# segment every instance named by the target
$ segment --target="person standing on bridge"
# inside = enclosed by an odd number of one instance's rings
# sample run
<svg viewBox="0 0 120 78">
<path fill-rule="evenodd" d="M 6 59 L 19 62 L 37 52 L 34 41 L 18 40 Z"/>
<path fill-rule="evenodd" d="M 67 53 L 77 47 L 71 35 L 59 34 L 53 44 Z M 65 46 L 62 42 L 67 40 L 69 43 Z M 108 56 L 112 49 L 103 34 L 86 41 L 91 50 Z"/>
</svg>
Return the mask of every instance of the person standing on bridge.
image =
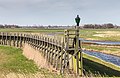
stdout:
<svg viewBox="0 0 120 78">
<path fill-rule="evenodd" d="M 77 26 L 79 26 L 80 20 L 80 18 L 78 14 L 76 18 L 75 19 L 75 20 L 77 24 Z"/>
</svg>

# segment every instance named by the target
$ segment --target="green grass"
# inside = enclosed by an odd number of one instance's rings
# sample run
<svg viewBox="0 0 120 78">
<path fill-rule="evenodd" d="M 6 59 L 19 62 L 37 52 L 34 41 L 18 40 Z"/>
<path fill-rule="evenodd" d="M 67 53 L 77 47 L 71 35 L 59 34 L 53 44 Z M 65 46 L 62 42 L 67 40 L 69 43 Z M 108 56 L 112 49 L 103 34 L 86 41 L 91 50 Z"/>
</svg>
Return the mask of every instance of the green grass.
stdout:
<svg viewBox="0 0 120 78">
<path fill-rule="evenodd" d="M 86 49 L 89 49 L 101 51 L 105 50 L 108 51 L 120 51 L 120 48 L 118 47 L 110 47 L 104 46 L 100 45 L 102 46 L 92 45 L 83 45 L 82 47 Z"/>
<path fill-rule="evenodd" d="M 45 78 L 62 78 L 62 75 L 58 75 L 57 73 L 53 73 L 47 69 L 45 68 L 40 68 L 40 70 L 36 64 L 35 64 L 33 60 L 28 60 L 24 55 L 23 57 L 22 50 L 19 48 L 18 48 L 7 46 L 0 46 L 0 78 L 2 77 L 3 78 L 5 77 L 6 78 L 6 74 L 7 75 L 11 73 L 15 74 L 12 76 L 18 76 L 17 78 L 19 78 L 19 75 L 22 76 L 20 75 L 25 76 L 22 78 L 38 78 L 40 76 L 40 78 L 42 77 Z M 36 77 L 37 75 L 38 77 Z"/>
<path fill-rule="evenodd" d="M 13 29 L 7 28 L 3 29 L 0 29 L 0 32 L 29 32 L 33 33 L 46 32 L 63 32 L 65 30 L 61 29 L 41 29 L 29 28 L 15 28 Z"/>
<path fill-rule="evenodd" d="M 3 60 L 0 60 L 0 70 L 3 71 L 21 72 L 28 73 L 34 73 L 38 71 L 40 71 L 36 66 L 32 60 L 29 60 L 25 58 L 22 54 L 22 50 L 21 49 L 17 49 L 12 47 L 6 47 L 0 46 L 0 52 L 3 52 L 0 55 L 4 56 L 5 57 L 0 57 L 0 59 L 2 58 Z M 90 72 L 89 71 L 93 73 L 93 74 L 97 74 L 95 73 L 98 72 L 102 75 L 115 76 L 120 76 L 120 68 L 112 64 L 106 62 L 94 57 L 89 56 L 84 54 L 83 62 L 84 66 L 84 70 L 85 68 L 86 72 Z M 99 32 L 106 31 L 120 31 L 120 29 L 81 29 L 80 32 L 80 37 L 86 39 L 101 40 L 116 41 L 120 41 L 120 36 L 108 37 L 104 37 L 92 36 L 99 33 L 96 32 L 101 31 Z M 37 33 L 41 32 L 50 33 L 62 32 L 65 30 L 61 29 L 25 29 L 19 28 L 21 29 L 0 29 L 0 32 L 22 32 Z M 101 47 L 85 46 L 84 47 L 84 48 L 88 48 L 88 49 L 90 48 L 101 51 L 104 50 L 108 50 L 115 51 L 119 49 L 117 48 L 104 48 L 100 46 Z M 45 73 L 49 71 L 44 71 L 44 69 L 41 70 Z M 60 35 L 63 36 L 63 35 L 64 34 Z M 102 34 L 104 34 L 103 32 Z M 3 53 L 4 52 L 6 53 Z M 19 54 L 16 54 L 17 53 Z"/>
<path fill-rule="evenodd" d="M 80 32 L 80 37 L 85 39 L 94 40 L 98 40 L 111 41 L 120 41 L 120 35 L 116 36 L 115 37 L 116 33 L 114 36 L 104 37 L 94 36 L 92 35 L 99 34 L 105 34 L 103 33 L 96 33 L 99 32 L 110 31 L 114 32 L 113 31 L 115 32 L 119 32 L 120 34 L 120 29 L 81 29 Z"/>
<path fill-rule="evenodd" d="M 10 72 L 22 73 L 20 72 L 25 73 L 35 73 L 39 71 L 38 67 L 36 66 L 32 60 L 28 60 L 27 58 L 22 55 L 22 50 L 18 48 L 11 47 L 5 46 L 0 46 L 0 72 L 5 72 L 12 71 Z"/>
<path fill-rule="evenodd" d="M 107 77 L 105 76 L 110 77 L 114 77 L 112 76 L 120 77 L 120 67 L 110 63 L 104 61 L 93 56 L 87 55 L 88 54 L 83 54 L 83 68 L 85 69 L 85 73 L 84 71 L 85 74 L 86 72 L 88 77 L 91 73 L 95 75 L 96 73 L 98 77 L 98 75 L 102 76 Z"/>
<path fill-rule="evenodd" d="M 119 53 L 120 55 L 120 47 L 111 46 L 107 46 L 101 45 L 102 46 L 98 45 L 89 45 L 83 44 L 82 47 L 83 48 L 87 50 L 91 50 L 105 53 L 110 54 L 111 54 L 115 55 L 120 56 Z"/>
<path fill-rule="evenodd" d="M 99 34 L 105 34 L 103 33 L 96 33 L 98 32 L 111 31 L 120 32 L 120 29 L 80 29 L 80 37 L 85 39 L 96 40 L 112 41 L 120 41 L 120 36 L 118 35 L 119 36 L 114 36 L 110 37 L 112 36 L 108 37 L 104 37 L 94 36 L 92 35 Z M 23 32 L 34 33 L 38 33 L 42 32 L 47 33 L 52 33 L 63 32 L 63 33 L 59 35 L 63 36 L 64 30 L 65 29 L 44 29 L 40 28 L 42 29 L 28 28 L 24 29 L 26 28 L 13 28 L 15 29 L 5 28 L 6 29 L 1 28 L 0 31 L 1 32 Z"/>
</svg>

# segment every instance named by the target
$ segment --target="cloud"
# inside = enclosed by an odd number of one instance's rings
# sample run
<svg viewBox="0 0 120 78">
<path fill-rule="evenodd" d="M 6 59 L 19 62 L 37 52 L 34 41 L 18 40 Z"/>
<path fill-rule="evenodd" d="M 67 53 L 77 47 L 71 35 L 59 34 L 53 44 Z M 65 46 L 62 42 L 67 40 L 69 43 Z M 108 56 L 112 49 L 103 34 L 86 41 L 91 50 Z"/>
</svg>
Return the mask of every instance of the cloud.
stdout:
<svg viewBox="0 0 120 78">
<path fill-rule="evenodd" d="M 40 5 L 45 1 L 47 0 L 0 0 L 0 7 L 7 9 L 12 9 L 10 10 L 15 9 L 20 9 L 29 8 L 29 7 L 34 5 L 35 7 L 37 3 L 38 4 Z"/>
<path fill-rule="evenodd" d="M 31 9 L 35 8 L 40 9 L 45 9 L 43 10 L 48 9 L 56 9 L 59 8 L 57 9 L 61 8 L 64 9 L 69 8 L 73 8 L 79 6 L 81 6 L 81 3 L 82 2 L 79 2 L 83 0 L 76 0 L 77 1 L 73 0 L 0 0 L 0 7 L 7 9 L 12 9 L 10 10 L 14 9 L 12 10 L 16 9 L 20 9 L 33 8 Z M 76 3 L 80 3 L 80 4 L 76 5 Z"/>
<path fill-rule="evenodd" d="M 91 22 L 91 19 L 87 19 L 90 18 L 100 18 L 99 20 L 101 20 L 101 16 L 104 18 L 110 17 L 108 16 L 111 15 L 115 15 L 115 13 L 120 13 L 119 9 L 120 5 L 119 6 L 120 0 L 0 0 L 0 18 L 2 21 L 1 17 L 5 18 L 2 20 L 7 21 L 5 20 L 11 21 L 11 17 L 12 18 L 14 23 L 14 20 L 18 22 L 20 21 L 25 22 L 26 19 L 26 22 L 39 21 L 43 21 L 45 23 L 46 21 L 43 20 L 48 20 L 47 22 L 51 22 L 53 18 L 59 18 L 59 20 L 62 20 L 61 22 L 56 20 L 57 23 L 62 23 L 62 22 L 64 18 L 64 22 L 66 20 L 70 21 L 71 18 L 75 19 L 74 18 L 75 15 L 76 17 L 76 14 L 80 14 L 83 18 L 84 16 L 84 20 L 89 20 L 87 21 Z M 96 21 L 98 19 L 94 20 L 92 21 Z M 16 19 L 17 17 L 17 21 Z M 43 19 L 40 19 L 41 18 Z M 34 20 L 35 19 L 37 20 Z M 53 22 L 54 24 L 54 21 Z"/>
<path fill-rule="evenodd" d="M 14 10 L 23 9 L 23 10 L 26 9 L 26 10 L 29 9 L 27 10 L 33 9 L 37 9 L 44 10 L 48 9 L 46 10 L 52 9 L 50 10 L 55 9 L 55 10 L 59 9 L 64 9 L 62 10 L 71 9 L 78 9 L 83 10 L 94 9 L 99 8 L 99 7 L 103 9 L 111 7 L 111 8 L 115 6 L 110 5 L 112 4 L 114 5 L 119 3 L 120 1 L 118 0 L 0 0 L 0 7 L 6 9 Z M 110 7 L 105 7 L 105 6 L 109 6 Z"/>
</svg>

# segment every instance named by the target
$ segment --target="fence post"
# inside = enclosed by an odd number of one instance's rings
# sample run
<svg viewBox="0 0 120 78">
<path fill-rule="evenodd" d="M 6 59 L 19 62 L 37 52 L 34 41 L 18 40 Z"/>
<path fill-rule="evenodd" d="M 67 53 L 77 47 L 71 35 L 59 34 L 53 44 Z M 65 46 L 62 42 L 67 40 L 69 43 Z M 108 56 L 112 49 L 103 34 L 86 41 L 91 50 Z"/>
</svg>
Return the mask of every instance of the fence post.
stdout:
<svg viewBox="0 0 120 78">
<path fill-rule="evenodd" d="M 1 45 L 2 36 L 0 31 L 0 43 Z"/>
<path fill-rule="evenodd" d="M 5 45 L 5 33 L 3 31 L 3 45 Z"/>
<path fill-rule="evenodd" d="M 11 33 L 9 33 L 9 44 L 11 47 Z"/>
<path fill-rule="evenodd" d="M 24 32 L 23 39 L 24 44 L 25 44 L 26 38 L 25 39 L 26 36 Z"/>
<path fill-rule="evenodd" d="M 2 43 L 1 44 L 3 45 L 3 37 L 4 33 L 2 32 L 1 31 L 2 40 L 1 41 Z"/>
<path fill-rule="evenodd" d="M 16 36 L 17 38 L 17 48 L 19 45 L 19 38 L 18 40 L 19 36 L 19 34 L 18 32 Z"/>
<path fill-rule="evenodd" d="M 8 33 L 6 31 L 6 36 L 5 45 L 7 45 L 8 39 Z"/>
<path fill-rule="evenodd" d="M 63 57 L 64 59 L 63 55 L 64 57 L 64 37 L 62 41 L 63 41 L 61 44 L 62 44 L 61 49 L 61 59 L 60 68 L 61 66 L 60 73 L 63 74 L 64 72 L 64 70 L 63 63 L 64 65 L 63 60 L 64 60 Z"/>
<path fill-rule="evenodd" d="M 20 35 L 20 49 L 22 46 L 22 32 Z"/>
<path fill-rule="evenodd" d="M 52 40 L 52 52 L 51 61 L 51 65 L 53 65 L 54 55 L 54 41 L 55 41 L 53 37 Z"/>
<path fill-rule="evenodd" d="M 14 33 L 13 45 L 14 46 L 15 46 L 15 42 L 16 40 L 15 39 L 16 33 Z"/>
<path fill-rule="evenodd" d="M 51 62 L 50 58 L 51 60 L 51 56 L 52 44 L 51 39 L 52 41 L 51 37 L 49 41 L 50 45 L 49 43 L 49 50 L 50 48 L 49 52 L 48 56 L 49 54 L 48 58 L 48 62 Z"/>
</svg>

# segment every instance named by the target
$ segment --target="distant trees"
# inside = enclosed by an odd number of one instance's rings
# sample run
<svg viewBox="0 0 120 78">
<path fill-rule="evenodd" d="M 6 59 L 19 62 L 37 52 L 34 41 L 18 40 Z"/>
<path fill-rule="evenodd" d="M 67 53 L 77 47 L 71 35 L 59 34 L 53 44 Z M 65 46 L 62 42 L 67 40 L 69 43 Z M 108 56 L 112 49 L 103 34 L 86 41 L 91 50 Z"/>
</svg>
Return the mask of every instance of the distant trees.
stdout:
<svg viewBox="0 0 120 78">
<path fill-rule="evenodd" d="M 60 26 L 54 25 L 56 26 L 48 25 L 49 26 L 38 25 L 24 26 L 13 25 L 3 24 L 5 25 L 0 24 L 0 28 L 33 28 L 37 29 L 35 28 L 39 29 L 37 28 L 44 29 L 62 29 L 71 28 L 71 29 L 76 27 L 74 26 L 68 26 L 70 25 L 66 26 Z M 79 25 L 79 29 L 87 28 L 94 29 L 102 29 L 115 28 L 120 28 L 120 26 L 114 25 L 111 23 L 107 23 L 109 24 L 87 24 L 80 26 Z"/>
<path fill-rule="evenodd" d="M 115 28 L 115 25 L 114 25 L 110 23 L 106 24 L 101 24 L 103 25 L 97 24 L 86 24 L 82 27 L 85 28 L 99 29 L 103 29 L 110 28 Z"/>
<path fill-rule="evenodd" d="M 0 28 L 4 28 L 4 26 L 0 24 Z"/>
<path fill-rule="evenodd" d="M 5 24 L 5 25 L 0 24 L 0 28 L 21 28 L 17 25 L 9 25 Z"/>
</svg>

